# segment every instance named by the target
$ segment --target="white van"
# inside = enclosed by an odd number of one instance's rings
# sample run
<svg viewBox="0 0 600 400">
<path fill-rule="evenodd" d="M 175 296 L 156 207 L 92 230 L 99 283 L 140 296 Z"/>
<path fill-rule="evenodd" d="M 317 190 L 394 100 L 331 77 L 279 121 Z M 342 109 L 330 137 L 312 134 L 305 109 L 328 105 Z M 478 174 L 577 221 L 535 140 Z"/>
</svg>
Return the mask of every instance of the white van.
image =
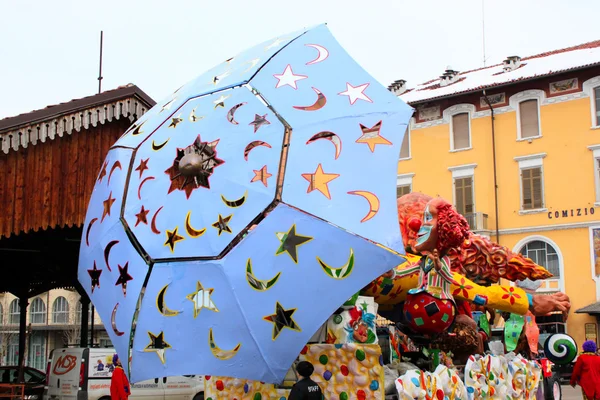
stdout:
<svg viewBox="0 0 600 400">
<path fill-rule="evenodd" d="M 56 349 L 51 352 L 47 367 L 47 378 L 44 396 L 44 400 L 110 400 L 110 383 L 113 369 L 112 360 L 115 350 L 110 348 L 65 348 Z M 204 400 L 204 380 L 202 376 L 188 375 L 153 379 L 139 382 L 131 385 L 131 391 L 130 400 Z"/>
</svg>

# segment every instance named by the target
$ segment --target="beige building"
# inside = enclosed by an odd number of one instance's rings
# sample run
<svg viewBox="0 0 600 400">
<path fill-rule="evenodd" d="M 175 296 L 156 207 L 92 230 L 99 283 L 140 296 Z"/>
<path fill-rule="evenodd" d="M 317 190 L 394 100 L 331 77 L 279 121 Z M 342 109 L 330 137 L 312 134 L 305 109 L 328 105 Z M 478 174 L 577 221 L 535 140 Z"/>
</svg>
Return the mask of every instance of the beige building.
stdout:
<svg viewBox="0 0 600 400">
<path fill-rule="evenodd" d="M 80 345 L 82 304 L 79 300 L 80 296 L 74 288 L 72 289 L 55 289 L 30 298 L 27 310 L 27 353 L 25 357 L 27 365 L 44 371 L 50 351 L 56 348 Z M 18 335 L 20 315 L 19 299 L 10 293 L 0 293 L 0 365 L 18 365 Z M 110 347 L 111 343 L 100 319 L 94 312 L 94 344 L 103 347 Z"/>
</svg>

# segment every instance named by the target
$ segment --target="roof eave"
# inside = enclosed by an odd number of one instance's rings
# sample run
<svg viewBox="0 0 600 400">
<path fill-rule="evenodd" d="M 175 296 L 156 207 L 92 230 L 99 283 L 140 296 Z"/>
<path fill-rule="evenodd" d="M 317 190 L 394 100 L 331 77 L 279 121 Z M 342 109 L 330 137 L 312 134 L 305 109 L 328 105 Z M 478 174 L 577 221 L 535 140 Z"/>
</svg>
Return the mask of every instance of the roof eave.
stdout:
<svg viewBox="0 0 600 400">
<path fill-rule="evenodd" d="M 540 79 L 569 72 L 591 68 L 598 66 L 600 66 L 600 60 L 598 62 L 584 66 L 576 67 L 562 70 L 542 75 L 539 75 L 528 78 L 521 79 L 494 85 L 485 85 L 475 89 L 458 92 L 447 95 L 437 96 L 411 102 L 405 102 L 412 106 L 418 105 L 434 101 L 458 97 L 479 92 L 483 92 L 487 89 L 495 89 Z"/>
</svg>

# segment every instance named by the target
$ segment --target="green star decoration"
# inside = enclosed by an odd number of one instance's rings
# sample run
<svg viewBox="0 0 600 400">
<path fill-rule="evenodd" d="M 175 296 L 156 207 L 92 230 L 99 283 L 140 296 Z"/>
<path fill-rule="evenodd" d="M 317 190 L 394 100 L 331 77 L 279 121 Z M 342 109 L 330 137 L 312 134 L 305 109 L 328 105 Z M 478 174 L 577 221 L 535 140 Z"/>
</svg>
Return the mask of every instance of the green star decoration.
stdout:
<svg viewBox="0 0 600 400">
<path fill-rule="evenodd" d="M 284 328 L 287 328 L 294 331 L 301 332 L 300 328 L 292 318 L 293 314 L 296 312 L 297 308 L 289 309 L 284 309 L 282 305 L 278 302 L 276 302 L 275 313 L 266 317 L 262 318 L 266 321 L 273 323 L 273 328 L 272 339 L 276 340 L 279 335 Z"/>
<path fill-rule="evenodd" d="M 285 252 L 289 253 L 288 254 L 297 265 L 298 262 L 297 247 L 302 245 L 312 240 L 312 237 L 297 235 L 296 232 L 296 225 L 294 224 L 287 233 L 283 232 L 277 232 L 276 235 L 281 243 L 277 251 L 276 250 L 276 255 L 279 255 Z"/>
</svg>

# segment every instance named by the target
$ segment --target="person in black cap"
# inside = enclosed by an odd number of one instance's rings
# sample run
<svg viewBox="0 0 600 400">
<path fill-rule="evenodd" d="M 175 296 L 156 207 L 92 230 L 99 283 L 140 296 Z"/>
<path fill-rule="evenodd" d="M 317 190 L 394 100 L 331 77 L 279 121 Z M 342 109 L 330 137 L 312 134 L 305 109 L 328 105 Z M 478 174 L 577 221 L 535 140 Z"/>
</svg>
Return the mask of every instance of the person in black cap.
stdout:
<svg viewBox="0 0 600 400">
<path fill-rule="evenodd" d="M 323 395 L 321 389 L 317 383 L 310 379 L 310 377 L 314 371 L 314 366 L 310 362 L 304 361 L 297 364 L 296 369 L 299 375 L 303 378 L 294 385 L 288 397 L 288 400 L 323 400 Z"/>
</svg>

